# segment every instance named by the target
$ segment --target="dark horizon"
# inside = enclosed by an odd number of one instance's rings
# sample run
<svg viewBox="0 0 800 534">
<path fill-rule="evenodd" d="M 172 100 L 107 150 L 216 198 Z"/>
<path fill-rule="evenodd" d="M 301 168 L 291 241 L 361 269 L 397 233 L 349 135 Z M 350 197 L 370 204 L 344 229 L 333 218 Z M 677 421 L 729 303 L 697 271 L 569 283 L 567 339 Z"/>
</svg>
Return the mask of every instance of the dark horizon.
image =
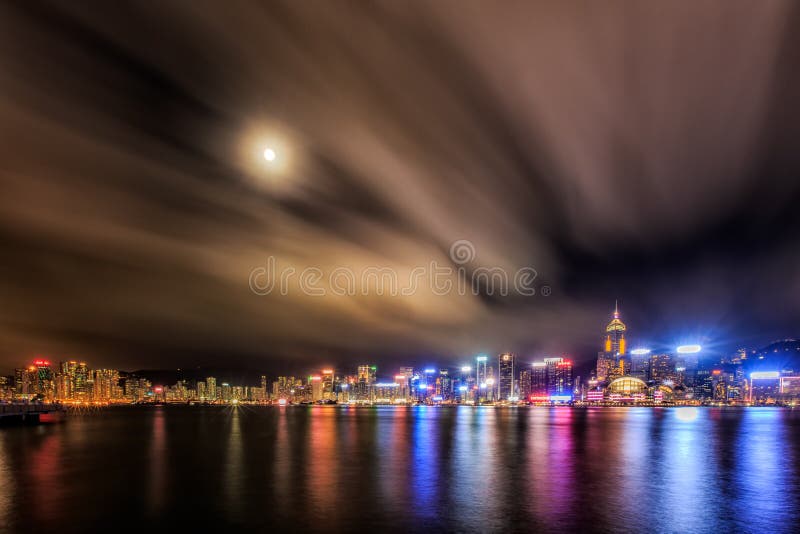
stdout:
<svg viewBox="0 0 800 534">
<path fill-rule="evenodd" d="M 42 354 L 52 360 L 77 358 L 117 369 L 168 369 L 209 365 L 254 369 L 303 368 L 345 362 L 458 364 L 476 354 L 512 351 L 527 359 L 568 353 L 580 367 L 594 359 L 617 298 L 633 344 L 669 347 L 696 340 L 720 356 L 800 335 L 800 209 L 800 155 L 794 146 L 800 135 L 799 5 L 792 2 L 648 5 L 519 4 L 489 11 L 480 2 L 328 5 L 292 3 L 174 4 L 157 11 L 142 3 L 103 5 L 7 2 L 0 6 L 0 182 L 0 238 L 4 242 L 0 273 L 0 370 L 11 370 Z M 493 294 L 477 283 L 477 294 L 439 296 L 423 288 L 411 295 L 256 295 L 248 285 L 250 274 L 272 256 L 285 268 L 388 268 L 401 275 L 432 262 L 458 268 L 451 247 L 462 239 L 475 248 L 466 268 L 536 269 L 536 296 Z M 278 155 L 271 168 L 260 154 L 269 146 Z"/>
</svg>

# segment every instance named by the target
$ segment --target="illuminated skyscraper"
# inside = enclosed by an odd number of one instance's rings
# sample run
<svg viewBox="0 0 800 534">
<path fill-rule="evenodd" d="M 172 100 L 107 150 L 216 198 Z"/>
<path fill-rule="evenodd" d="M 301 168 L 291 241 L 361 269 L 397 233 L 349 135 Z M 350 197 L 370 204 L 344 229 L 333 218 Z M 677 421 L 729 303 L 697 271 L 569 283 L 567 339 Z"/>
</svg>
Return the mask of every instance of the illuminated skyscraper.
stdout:
<svg viewBox="0 0 800 534">
<path fill-rule="evenodd" d="M 216 401 L 217 395 L 216 378 L 212 377 L 207 377 L 206 382 L 206 395 L 208 400 L 212 402 Z"/>
<path fill-rule="evenodd" d="M 625 355 L 627 351 L 625 336 L 626 326 L 621 320 L 618 305 L 615 305 L 615 309 L 612 321 L 606 326 L 606 338 L 604 346 L 604 351 L 609 352 L 615 355 Z"/>
<path fill-rule="evenodd" d="M 439 369 L 439 375 L 436 381 L 436 396 L 440 396 L 442 400 L 449 400 L 452 396 L 452 383 L 448 369 Z"/>
<path fill-rule="evenodd" d="M 571 394 L 573 390 L 573 365 L 571 360 L 565 359 L 555 365 L 555 371 L 556 375 L 555 380 L 555 393 L 561 395 Z"/>
<path fill-rule="evenodd" d="M 50 367 L 50 362 L 42 359 L 37 359 L 29 369 L 31 386 L 33 394 L 45 400 L 53 400 L 55 393 L 54 375 Z"/>
<path fill-rule="evenodd" d="M 478 388 L 478 401 L 482 401 L 487 399 L 489 391 L 489 387 L 487 383 L 488 378 L 487 373 L 487 364 L 488 356 L 481 355 L 476 358 L 476 381 Z"/>
<path fill-rule="evenodd" d="M 672 386 L 677 384 L 677 378 L 672 356 L 669 354 L 654 354 L 650 356 L 649 375 L 648 379 L 659 385 L 664 384 Z"/>
<path fill-rule="evenodd" d="M 105 402 L 121 398 L 121 390 L 119 386 L 119 371 L 108 369 L 94 370 L 94 378 L 93 397 L 95 401 Z"/>
<path fill-rule="evenodd" d="M 544 362 L 536 362 L 532 364 L 531 371 L 531 390 L 530 394 L 534 396 L 539 396 L 539 397 L 547 395 L 547 388 L 548 384 L 547 379 L 547 364 Z"/>
<path fill-rule="evenodd" d="M 310 388 L 310 400 L 313 402 L 321 401 L 323 398 L 323 394 L 324 386 L 323 377 L 318 375 L 314 375 L 309 377 L 308 381 Z M 332 376 L 332 370 L 331 373 Z"/>
<path fill-rule="evenodd" d="M 557 385 L 557 377 L 556 366 L 562 362 L 564 358 L 553 358 L 545 358 L 544 362 L 546 366 L 546 370 L 547 384 L 546 391 L 548 395 L 553 394 L 558 392 Z"/>
<path fill-rule="evenodd" d="M 627 328 L 620 318 L 620 314 L 618 304 L 615 304 L 615 308 L 612 319 L 606 327 L 602 351 L 598 352 L 597 368 L 596 366 L 598 380 L 603 381 L 608 381 L 627 374 L 631 372 L 631 361 L 627 349 L 625 335 Z"/>
<path fill-rule="evenodd" d="M 324 400 L 334 400 L 334 369 L 324 369 L 322 371 L 321 398 Z"/>
<path fill-rule="evenodd" d="M 475 388 L 476 386 L 475 377 L 471 366 L 463 366 L 461 369 L 461 373 L 459 382 L 456 393 L 459 402 L 474 402 L 475 398 Z"/>
<path fill-rule="evenodd" d="M 519 390 L 518 395 L 521 400 L 526 400 L 530 398 L 531 392 L 531 387 L 532 381 L 531 370 L 527 369 L 523 369 L 520 373 L 519 382 Z"/>
<path fill-rule="evenodd" d="M 31 366 L 31 368 L 19 368 L 15 369 L 14 382 L 15 396 L 20 399 L 27 399 L 32 398 L 35 394 L 34 390 L 35 378 L 35 367 Z"/>
<path fill-rule="evenodd" d="M 377 366 L 361 365 L 358 368 L 357 381 L 355 385 L 355 395 L 358 400 L 367 401 L 371 400 L 372 394 L 371 387 L 375 382 Z"/>
<path fill-rule="evenodd" d="M 90 378 L 90 372 L 86 363 L 84 362 L 80 362 L 75 369 L 74 376 L 74 398 L 81 401 L 90 400 L 91 388 L 93 382 Z"/>
<path fill-rule="evenodd" d="M 509 353 L 503 353 L 498 356 L 498 377 L 497 384 L 498 400 L 509 400 L 515 397 L 514 379 L 515 373 L 515 365 L 516 355 Z"/>
<path fill-rule="evenodd" d="M 358 380 L 363 381 L 368 384 L 374 383 L 376 378 L 376 373 L 377 367 L 373 365 L 359 365 L 358 368 Z"/>
</svg>

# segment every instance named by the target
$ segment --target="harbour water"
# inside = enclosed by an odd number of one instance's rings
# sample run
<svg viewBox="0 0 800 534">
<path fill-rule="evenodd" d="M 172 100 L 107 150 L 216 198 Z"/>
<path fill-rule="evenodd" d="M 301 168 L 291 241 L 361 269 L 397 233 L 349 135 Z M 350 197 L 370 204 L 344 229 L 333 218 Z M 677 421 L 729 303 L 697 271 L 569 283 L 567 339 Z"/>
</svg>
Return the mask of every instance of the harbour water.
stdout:
<svg viewBox="0 0 800 534">
<path fill-rule="evenodd" d="M 800 523 L 800 411 L 774 408 L 606 408 L 380 407 L 130 406 L 68 416 L 64 423 L 0 428 L 0 530 L 10 532 L 173 531 L 275 531 L 432 532 L 796 532 Z"/>
</svg>

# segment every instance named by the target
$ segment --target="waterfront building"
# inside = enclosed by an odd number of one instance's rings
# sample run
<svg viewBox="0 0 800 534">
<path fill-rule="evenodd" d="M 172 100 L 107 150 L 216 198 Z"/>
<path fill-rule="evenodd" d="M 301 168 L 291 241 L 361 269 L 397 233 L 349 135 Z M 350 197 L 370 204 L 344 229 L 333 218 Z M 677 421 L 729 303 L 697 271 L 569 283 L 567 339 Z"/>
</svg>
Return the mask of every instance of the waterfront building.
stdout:
<svg viewBox="0 0 800 534">
<path fill-rule="evenodd" d="M 321 377 L 321 400 L 334 400 L 335 397 L 334 392 L 334 369 L 323 369 Z"/>
<path fill-rule="evenodd" d="M 608 394 L 608 399 L 614 402 L 640 402 L 646 400 L 646 396 L 648 389 L 647 384 L 642 380 L 636 377 L 630 376 L 623 376 L 612 381 L 607 388 Z"/>
<path fill-rule="evenodd" d="M 363 401 L 370 401 L 372 392 L 371 389 L 372 384 L 375 383 L 377 367 L 373 365 L 358 365 L 357 381 L 355 385 L 355 395 L 358 400 Z"/>
<path fill-rule="evenodd" d="M 452 399 L 452 390 L 453 382 L 450 376 L 449 369 L 441 368 L 436 382 L 435 395 L 439 397 L 444 401 L 448 401 Z"/>
<path fill-rule="evenodd" d="M 119 399 L 123 396 L 119 383 L 119 371 L 108 369 L 100 369 L 93 372 L 94 378 L 93 399 L 98 402 L 106 402 Z"/>
<path fill-rule="evenodd" d="M 226 403 L 232 401 L 232 389 L 229 383 L 225 382 L 221 384 L 221 400 Z"/>
<path fill-rule="evenodd" d="M 511 353 L 503 353 L 498 356 L 497 391 L 497 396 L 498 400 L 511 400 L 516 397 L 514 383 L 516 355 Z"/>
<path fill-rule="evenodd" d="M 323 400 L 323 389 L 324 385 L 323 381 L 323 377 L 319 375 L 316 375 L 308 377 L 308 384 L 310 388 L 310 400 L 313 402 L 317 402 Z"/>
<path fill-rule="evenodd" d="M 612 354 L 601 351 L 598 355 L 596 367 L 596 376 L 599 381 L 606 381 L 615 372 L 614 370 L 616 359 Z"/>
<path fill-rule="evenodd" d="M 609 322 L 606 328 L 606 337 L 604 345 L 604 351 L 617 356 L 622 356 L 627 354 L 625 335 L 627 328 L 620 318 L 620 314 L 618 304 L 615 304 L 615 308 L 611 322 Z"/>
<path fill-rule="evenodd" d="M 527 401 L 531 394 L 532 378 L 531 369 L 524 369 L 520 371 L 519 382 L 519 390 L 518 395 L 521 400 Z"/>
<path fill-rule="evenodd" d="M 487 369 L 488 371 L 487 365 L 488 357 L 484 355 L 481 355 L 476 357 L 476 385 L 478 386 L 477 401 L 480 402 L 487 401 L 489 390 L 487 383 L 488 378 Z"/>
<path fill-rule="evenodd" d="M 555 365 L 555 371 L 554 390 L 551 390 L 551 394 L 553 393 L 560 395 L 572 394 L 573 376 L 573 365 L 571 360 L 563 359 Z"/>
<path fill-rule="evenodd" d="M 618 305 L 616 304 L 612 319 L 606 326 L 604 339 L 602 349 L 598 354 L 596 369 L 597 375 L 597 379 L 601 381 L 609 381 L 627 374 L 631 372 L 631 360 L 627 348 L 627 343 L 625 336 L 627 329 L 625 323 L 621 320 Z"/>
<path fill-rule="evenodd" d="M 658 385 L 662 384 L 671 385 L 680 383 L 677 378 L 673 361 L 672 354 L 654 354 L 650 355 L 649 374 L 648 379 L 652 382 Z"/>
<path fill-rule="evenodd" d="M 27 399 L 32 398 L 35 394 L 34 389 L 35 379 L 32 374 L 35 369 L 25 368 L 16 368 L 14 371 L 14 383 L 15 397 L 19 399 Z"/>
<path fill-rule="evenodd" d="M 533 362 L 531 369 L 531 380 L 530 395 L 538 397 L 546 396 L 548 391 L 547 370 L 547 364 L 544 362 Z"/>
<path fill-rule="evenodd" d="M 212 377 L 206 377 L 206 391 L 207 399 L 212 402 L 216 401 L 218 396 L 217 388 L 216 383 L 216 378 Z"/>
</svg>

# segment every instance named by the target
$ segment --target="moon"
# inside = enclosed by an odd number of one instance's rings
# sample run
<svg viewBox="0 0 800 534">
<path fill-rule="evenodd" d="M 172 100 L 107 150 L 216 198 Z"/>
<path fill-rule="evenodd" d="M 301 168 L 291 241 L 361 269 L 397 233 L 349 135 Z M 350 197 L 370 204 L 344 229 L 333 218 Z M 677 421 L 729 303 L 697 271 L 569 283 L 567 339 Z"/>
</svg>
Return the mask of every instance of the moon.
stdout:
<svg viewBox="0 0 800 534">
<path fill-rule="evenodd" d="M 270 162 L 275 160 L 277 155 L 275 151 L 271 148 L 266 148 L 263 154 L 265 159 Z"/>
</svg>

